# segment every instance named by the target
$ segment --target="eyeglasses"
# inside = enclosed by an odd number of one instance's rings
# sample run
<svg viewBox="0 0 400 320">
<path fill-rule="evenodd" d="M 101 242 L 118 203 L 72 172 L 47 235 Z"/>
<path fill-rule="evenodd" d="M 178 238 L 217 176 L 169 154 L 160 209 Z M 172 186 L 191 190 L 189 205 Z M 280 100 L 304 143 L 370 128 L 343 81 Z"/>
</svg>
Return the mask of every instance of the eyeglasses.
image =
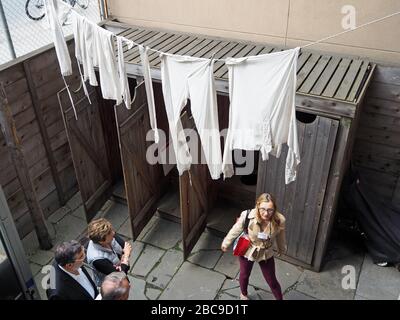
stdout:
<svg viewBox="0 0 400 320">
<path fill-rule="evenodd" d="M 259 208 L 259 212 L 262 213 L 268 212 L 266 213 L 270 214 L 273 214 L 275 211 L 275 209 L 271 209 Z"/>
</svg>

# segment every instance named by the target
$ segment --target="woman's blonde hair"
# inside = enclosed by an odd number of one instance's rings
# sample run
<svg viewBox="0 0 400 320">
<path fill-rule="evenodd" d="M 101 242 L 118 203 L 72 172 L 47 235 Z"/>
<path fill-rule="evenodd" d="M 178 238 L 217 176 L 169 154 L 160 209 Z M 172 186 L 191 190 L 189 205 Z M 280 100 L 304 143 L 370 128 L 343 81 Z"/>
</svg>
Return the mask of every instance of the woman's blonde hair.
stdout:
<svg viewBox="0 0 400 320">
<path fill-rule="evenodd" d="M 263 193 L 257 198 L 255 208 L 256 206 L 256 216 L 258 221 L 260 222 L 261 220 L 261 216 L 259 212 L 259 208 L 261 204 L 261 203 L 265 202 L 270 203 L 268 202 L 272 202 L 274 210 L 274 213 L 271 220 L 275 227 L 279 227 L 280 223 L 280 220 L 277 213 L 277 209 L 276 202 L 274 197 L 268 193 Z"/>
<path fill-rule="evenodd" d="M 88 226 L 88 236 L 93 242 L 98 243 L 104 241 L 107 235 L 111 232 L 112 232 L 113 228 L 110 222 L 103 218 L 102 218 L 91 221 Z"/>
</svg>

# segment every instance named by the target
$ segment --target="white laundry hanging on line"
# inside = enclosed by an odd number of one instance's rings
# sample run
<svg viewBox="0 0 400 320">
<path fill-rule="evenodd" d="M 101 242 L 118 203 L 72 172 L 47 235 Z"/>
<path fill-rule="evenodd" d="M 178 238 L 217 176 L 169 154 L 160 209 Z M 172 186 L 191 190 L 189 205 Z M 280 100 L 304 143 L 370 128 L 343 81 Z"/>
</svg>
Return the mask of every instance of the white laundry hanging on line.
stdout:
<svg viewBox="0 0 400 320">
<path fill-rule="evenodd" d="M 128 49 L 132 48 L 134 42 L 128 41 L 124 38 L 119 36 L 117 36 L 117 40 L 118 62 L 118 70 L 120 85 L 121 95 L 125 103 L 126 108 L 131 109 L 131 96 L 129 86 L 129 84 L 126 72 L 124 56 L 123 45 L 124 42 L 127 43 Z"/>
<path fill-rule="evenodd" d="M 177 163 L 177 168 L 180 175 L 182 175 L 184 171 L 189 169 L 192 161 L 180 118 L 181 112 L 189 98 L 191 103 L 191 109 L 195 124 L 199 134 L 205 156 L 212 179 L 218 179 L 221 173 L 222 158 L 221 157 L 220 136 L 218 119 L 217 100 L 213 74 L 213 60 L 183 56 L 161 54 L 161 74 L 163 94 L 174 149 Z"/>
<path fill-rule="evenodd" d="M 61 73 L 74 113 L 75 117 L 77 120 L 77 115 L 72 96 L 69 87 L 66 82 L 65 77 L 66 76 L 72 75 L 72 67 L 71 60 L 67 45 L 64 36 L 61 25 L 66 21 L 64 20 L 60 22 L 60 17 L 63 19 L 67 19 L 71 8 L 70 6 L 60 1 L 56 0 L 45 0 L 44 4 L 45 6 L 46 19 L 50 27 L 54 44 L 55 50 Z"/>
<path fill-rule="evenodd" d="M 122 101 L 122 97 L 117 62 L 115 58 L 116 54 L 114 48 L 113 38 L 115 34 L 105 29 L 100 27 L 90 21 L 88 22 L 96 26 L 93 30 L 95 39 L 95 49 L 97 61 L 94 58 L 95 66 L 98 66 L 99 71 L 100 85 L 103 99 L 109 99 L 116 100 L 116 104 L 119 105 Z"/>
<path fill-rule="evenodd" d="M 86 95 L 91 105 L 91 102 L 87 88 L 86 84 L 86 80 L 82 72 L 81 64 L 86 67 L 88 63 L 87 59 L 87 55 L 86 46 L 89 46 L 89 42 L 85 41 L 85 37 L 86 19 L 82 16 L 73 11 L 72 14 L 72 21 L 74 38 L 75 48 L 75 56 L 77 61 L 78 69 L 80 74 L 81 80 L 85 95 Z M 97 86 L 97 80 L 94 75 L 94 79 Z M 85 76 L 87 76 L 87 72 L 86 70 Z M 94 69 L 93 72 L 94 73 Z"/>
<path fill-rule="evenodd" d="M 126 73 L 123 49 L 123 42 L 128 43 L 128 49 L 134 46 L 132 42 L 122 37 L 116 36 L 117 40 L 118 61 L 115 61 L 115 52 L 112 40 L 115 35 L 109 31 L 102 28 L 90 21 L 86 18 L 75 13 L 74 16 L 73 26 L 75 42 L 75 55 L 76 55 L 85 93 L 88 97 L 85 81 L 89 80 L 89 83 L 93 86 L 98 86 L 94 67 L 99 67 L 100 83 L 103 98 L 116 100 L 117 105 L 121 103 L 123 99 L 127 108 L 130 108 L 131 99 L 128 80 Z M 83 67 L 83 76 L 80 66 L 80 62 Z"/>
<path fill-rule="evenodd" d="M 260 150 L 264 161 L 268 158 L 269 154 L 279 157 L 281 152 L 282 144 L 287 143 L 289 149 L 286 160 L 285 179 L 286 185 L 296 179 L 296 168 L 300 161 L 300 155 L 298 143 L 295 107 L 296 73 L 299 48 L 252 57 L 236 58 L 229 58 L 225 60 L 229 73 L 229 89 L 230 101 L 229 124 L 223 158 L 223 171 L 224 177 L 231 177 L 234 173 L 232 158 L 233 149 L 254 150 Z"/>
<path fill-rule="evenodd" d="M 56 0 L 45 0 L 45 11 L 48 23 L 52 32 L 52 36 L 62 76 L 68 76 L 72 74 L 72 68 L 71 61 L 67 45 L 64 36 L 62 29 L 61 23 L 59 20 L 59 15 L 66 19 L 67 13 L 70 9 L 67 5 L 60 1 Z"/>
<path fill-rule="evenodd" d="M 150 70 L 150 66 L 148 58 L 148 47 L 144 47 L 140 45 L 138 45 L 141 59 L 142 67 L 142 71 L 144 79 L 146 91 L 148 106 L 150 125 L 154 133 L 154 137 L 155 143 L 159 143 L 159 135 L 157 125 L 156 113 L 153 88 L 151 75 Z"/>
</svg>

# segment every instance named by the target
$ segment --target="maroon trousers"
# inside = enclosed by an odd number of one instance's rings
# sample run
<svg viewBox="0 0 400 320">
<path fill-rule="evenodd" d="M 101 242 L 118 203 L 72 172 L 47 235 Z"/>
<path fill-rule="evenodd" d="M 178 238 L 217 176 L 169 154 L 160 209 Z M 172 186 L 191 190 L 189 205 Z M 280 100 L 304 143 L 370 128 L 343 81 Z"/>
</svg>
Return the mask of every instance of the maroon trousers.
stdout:
<svg viewBox="0 0 400 320">
<path fill-rule="evenodd" d="M 263 275 L 266 281 L 271 289 L 272 293 L 277 300 L 283 300 L 282 294 L 281 287 L 276 277 L 275 272 L 275 267 L 274 258 L 272 257 L 265 261 L 259 262 L 260 267 Z M 247 296 L 247 290 L 249 279 L 254 262 L 249 260 L 245 257 L 239 255 L 240 269 L 240 273 L 239 280 L 241 292 L 242 294 Z"/>
</svg>

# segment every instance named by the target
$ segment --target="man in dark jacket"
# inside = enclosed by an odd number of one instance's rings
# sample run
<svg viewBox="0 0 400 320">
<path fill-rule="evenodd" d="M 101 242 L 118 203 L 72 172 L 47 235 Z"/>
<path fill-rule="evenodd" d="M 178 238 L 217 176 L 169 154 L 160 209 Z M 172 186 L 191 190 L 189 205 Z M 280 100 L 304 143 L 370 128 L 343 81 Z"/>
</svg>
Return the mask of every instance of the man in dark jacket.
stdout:
<svg viewBox="0 0 400 320">
<path fill-rule="evenodd" d="M 94 282 L 83 265 L 86 256 L 83 246 L 78 242 L 74 240 L 63 243 L 57 247 L 55 252 L 54 273 L 54 277 L 50 277 L 50 287 L 46 292 L 49 300 L 94 300 L 98 294 L 98 290 Z"/>
</svg>

